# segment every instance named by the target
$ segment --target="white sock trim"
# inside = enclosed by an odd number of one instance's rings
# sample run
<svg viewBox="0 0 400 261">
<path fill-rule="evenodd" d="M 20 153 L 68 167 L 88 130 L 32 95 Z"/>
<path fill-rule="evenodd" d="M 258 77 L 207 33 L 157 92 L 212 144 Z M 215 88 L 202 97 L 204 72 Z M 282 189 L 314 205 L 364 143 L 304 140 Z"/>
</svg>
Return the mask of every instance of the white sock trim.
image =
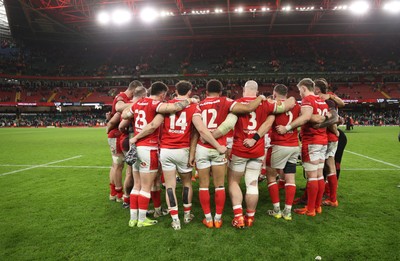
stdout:
<svg viewBox="0 0 400 261">
<path fill-rule="evenodd" d="M 151 194 L 147 192 L 141 190 L 139 193 L 139 195 L 140 195 L 147 198 L 151 198 Z"/>
</svg>

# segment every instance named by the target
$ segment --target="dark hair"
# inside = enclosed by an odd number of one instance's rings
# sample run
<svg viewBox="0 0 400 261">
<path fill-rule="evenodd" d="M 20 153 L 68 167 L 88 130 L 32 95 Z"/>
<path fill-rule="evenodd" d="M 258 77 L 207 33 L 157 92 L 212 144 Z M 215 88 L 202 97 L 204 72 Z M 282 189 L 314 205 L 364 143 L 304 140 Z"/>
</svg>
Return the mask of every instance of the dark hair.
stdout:
<svg viewBox="0 0 400 261">
<path fill-rule="evenodd" d="M 315 84 L 315 86 L 319 88 L 321 92 L 321 93 L 326 94 L 328 89 L 328 84 L 326 80 L 327 79 L 321 78 L 314 80 Z"/>
<path fill-rule="evenodd" d="M 303 86 L 304 86 L 310 91 L 314 91 L 315 83 L 311 80 L 313 79 L 307 78 L 305 78 L 301 80 L 297 85 L 298 87 Z"/>
<path fill-rule="evenodd" d="M 135 80 L 131 82 L 130 83 L 128 87 L 129 90 L 134 90 L 135 88 L 143 86 L 143 85 L 140 81 L 136 80 Z"/>
<path fill-rule="evenodd" d="M 288 91 L 287 85 L 286 87 L 284 84 L 278 84 L 274 87 L 274 91 L 280 95 L 285 96 L 287 95 Z"/>
<path fill-rule="evenodd" d="M 157 82 L 152 83 L 150 93 L 150 95 L 155 95 L 155 96 L 160 94 L 164 92 L 168 92 L 168 86 L 164 83 L 159 81 L 155 81 Z"/>
<path fill-rule="evenodd" d="M 206 85 L 206 91 L 210 93 L 220 93 L 222 91 L 223 87 L 222 83 L 218 80 L 214 79 L 210 80 L 209 80 Z"/>
<path fill-rule="evenodd" d="M 179 95 L 185 95 L 190 91 L 192 90 L 192 84 L 190 82 L 183 80 L 179 81 L 175 86 L 177 91 Z"/>
</svg>

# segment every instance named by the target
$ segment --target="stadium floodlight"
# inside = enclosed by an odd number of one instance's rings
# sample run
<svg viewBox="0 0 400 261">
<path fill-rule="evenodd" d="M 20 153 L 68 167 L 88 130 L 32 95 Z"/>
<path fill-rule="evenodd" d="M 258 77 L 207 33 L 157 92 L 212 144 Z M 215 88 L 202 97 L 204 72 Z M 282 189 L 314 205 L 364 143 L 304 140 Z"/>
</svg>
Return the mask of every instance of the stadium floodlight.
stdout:
<svg viewBox="0 0 400 261">
<path fill-rule="evenodd" d="M 357 2 L 353 2 L 349 7 L 350 11 L 353 13 L 357 15 L 362 15 L 367 13 L 369 9 L 370 6 L 369 6 L 368 2 L 364 1 L 355 1 Z"/>
<path fill-rule="evenodd" d="M 384 10 L 390 13 L 395 14 L 399 13 L 400 11 L 400 1 L 388 1 L 390 2 L 386 2 L 383 6 L 383 10 Z"/>
<path fill-rule="evenodd" d="M 224 11 L 221 9 L 217 8 L 213 11 L 215 11 L 215 13 L 221 13 Z"/>
<path fill-rule="evenodd" d="M 100 24 L 104 25 L 109 24 L 110 20 L 110 17 L 108 13 L 103 11 L 101 12 L 97 15 L 97 20 Z"/>
<path fill-rule="evenodd" d="M 142 9 L 140 13 L 140 18 L 143 22 L 147 23 L 151 23 L 155 21 L 157 19 L 158 15 L 157 11 L 153 8 L 151 7 L 147 7 L 143 9 Z"/>
<path fill-rule="evenodd" d="M 131 19 L 131 14 L 128 10 L 120 9 L 116 9 L 118 10 L 114 10 L 112 14 L 112 20 L 114 24 L 119 25 L 125 24 L 129 22 Z"/>
<path fill-rule="evenodd" d="M 243 13 L 244 10 L 243 7 L 238 7 L 240 8 L 236 8 L 235 11 L 235 12 L 239 13 Z"/>
<path fill-rule="evenodd" d="M 291 11 L 291 6 L 287 5 L 289 6 L 286 6 L 282 7 L 282 11 Z"/>
</svg>

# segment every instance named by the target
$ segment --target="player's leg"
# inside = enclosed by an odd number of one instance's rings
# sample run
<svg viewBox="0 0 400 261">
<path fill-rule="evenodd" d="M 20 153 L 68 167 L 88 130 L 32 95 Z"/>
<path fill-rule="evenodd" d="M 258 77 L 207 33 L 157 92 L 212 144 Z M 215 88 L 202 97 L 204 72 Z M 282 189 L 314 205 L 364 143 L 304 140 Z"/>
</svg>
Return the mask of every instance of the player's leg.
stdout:
<svg viewBox="0 0 400 261">
<path fill-rule="evenodd" d="M 293 210 L 298 214 L 305 214 L 309 216 L 315 216 L 315 204 L 318 193 L 319 188 L 317 179 L 318 175 L 319 153 L 319 149 L 315 146 L 310 144 L 302 143 L 302 153 L 303 165 L 307 178 L 307 183 L 306 187 L 307 193 L 307 204 L 305 208 L 300 208 Z"/>
<path fill-rule="evenodd" d="M 338 206 L 337 195 L 337 186 L 338 184 L 336 170 L 334 155 L 335 155 L 337 150 L 338 142 L 331 142 L 328 144 L 328 148 L 326 154 L 327 159 L 326 160 L 327 179 L 329 189 L 330 193 L 329 194 L 329 198 L 324 201 L 323 205 L 336 207 Z"/>
<path fill-rule="evenodd" d="M 244 228 L 245 224 L 244 222 L 242 202 L 243 202 L 243 195 L 240 186 L 240 182 L 242 177 L 243 177 L 247 160 L 236 156 L 232 154 L 229 165 L 228 174 L 228 180 L 229 194 L 231 199 L 234 216 L 234 218 L 232 221 L 232 225 L 237 228 Z"/>
<path fill-rule="evenodd" d="M 341 167 L 341 162 L 344 150 L 347 144 L 347 138 L 345 134 L 342 130 L 338 129 L 339 133 L 340 133 L 339 138 L 337 150 L 335 154 L 335 161 L 337 177 L 337 180 L 339 180 Z"/>
<path fill-rule="evenodd" d="M 134 181 L 133 183 L 133 187 L 130 194 L 130 216 L 129 227 L 133 227 L 137 225 L 138 220 L 139 202 L 138 204 L 139 193 L 141 189 L 140 175 L 139 172 L 139 166 L 138 161 L 136 164 L 132 166 L 132 176 Z"/>
<path fill-rule="evenodd" d="M 268 210 L 268 214 L 276 218 L 281 218 L 280 202 L 279 191 L 279 187 L 277 183 L 276 178 L 277 174 L 283 173 L 283 171 L 275 171 L 278 170 L 283 170 L 285 163 L 284 161 L 285 159 L 282 154 L 281 147 L 276 145 L 269 148 L 267 154 L 267 167 L 269 166 L 267 173 L 267 183 L 269 193 L 273 207 L 273 210 Z"/>
<path fill-rule="evenodd" d="M 245 171 L 244 175 L 245 179 L 246 191 L 245 199 L 246 205 L 246 210 L 245 223 L 248 227 L 252 226 L 254 222 L 254 218 L 259 197 L 258 182 L 258 178 L 261 171 L 263 157 L 259 157 L 261 158 L 251 159 L 247 162 Z"/>
<path fill-rule="evenodd" d="M 288 159 L 282 172 L 283 174 L 284 172 L 285 182 L 285 207 L 282 213 L 282 217 L 286 220 L 292 220 L 291 211 L 296 191 L 295 177 L 297 161 L 299 153 L 299 149 L 296 145 L 296 147 L 285 147 L 285 149 L 287 149 L 289 155 L 290 155 Z"/>
<path fill-rule="evenodd" d="M 206 227 L 210 228 L 214 226 L 211 213 L 210 204 L 209 183 L 210 185 L 210 174 L 211 162 L 208 153 L 208 149 L 200 145 L 197 145 L 196 152 L 196 167 L 198 172 L 199 178 L 199 199 L 205 218 L 202 223 L 206 225 Z"/>
<path fill-rule="evenodd" d="M 214 226 L 219 229 L 222 225 L 222 214 L 223 212 L 226 199 L 225 186 L 224 187 L 225 181 L 226 165 L 225 163 L 221 165 L 220 162 L 218 163 L 214 161 L 212 163 L 213 182 L 215 190 L 215 194 L 214 198 L 216 210 L 214 218 Z"/>
<path fill-rule="evenodd" d="M 122 177 L 122 173 L 124 166 L 124 157 L 121 144 L 121 137 L 116 138 L 116 152 L 113 156 L 114 173 L 114 179 L 115 189 L 117 193 L 116 203 L 117 202 L 123 202 L 123 190 Z"/>
<path fill-rule="evenodd" d="M 139 214 L 137 226 L 140 227 L 155 225 L 157 221 L 146 218 L 146 215 L 151 196 L 151 190 L 158 171 L 158 149 L 154 147 L 137 147 L 139 166 L 141 189 L 139 193 L 138 201 L 139 209 Z"/>
<path fill-rule="evenodd" d="M 117 197 L 117 193 L 115 190 L 115 184 L 114 179 L 115 167 L 114 162 L 116 162 L 118 161 L 117 152 L 117 145 L 116 147 L 117 139 L 115 138 L 108 138 L 108 143 L 110 150 L 112 158 L 112 164 L 110 169 L 109 176 L 110 184 L 109 182 L 110 188 L 110 192 L 109 199 L 113 201 L 114 199 L 115 201 Z"/>
<path fill-rule="evenodd" d="M 177 149 L 175 153 L 173 153 L 173 158 L 177 168 L 179 174 L 181 178 L 183 188 L 182 189 L 182 197 L 184 212 L 184 223 L 190 223 L 195 216 L 191 213 L 193 193 L 192 182 L 192 174 L 193 168 L 188 166 L 189 158 L 189 148 L 184 148 L 182 149 Z"/>
<path fill-rule="evenodd" d="M 164 175 L 166 192 L 166 200 L 168 207 L 168 209 L 172 219 L 172 223 L 171 224 L 174 229 L 177 230 L 181 229 L 180 220 L 178 214 L 178 204 L 176 196 L 176 171 L 177 170 L 173 169 L 168 170 L 164 169 L 163 171 Z"/>
<path fill-rule="evenodd" d="M 327 150 L 327 145 L 316 145 L 319 151 L 319 161 L 317 173 L 318 187 L 318 191 L 316 200 L 315 207 L 317 213 L 322 213 L 322 206 L 321 208 L 323 196 L 325 189 L 325 182 L 323 174 L 323 168 L 324 170 L 326 156 Z"/>
<path fill-rule="evenodd" d="M 132 166 L 127 165 L 125 178 L 124 182 L 124 186 L 123 205 L 124 208 L 129 208 L 130 204 L 130 194 L 133 188 L 133 181 Z"/>
<path fill-rule="evenodd" d="M 151 198 L 153 202 L 154 210 L 154 218 L 157 218 L 161 216 L 168 215 L 168 210 L 162 208 L 161 199 L 161 179 L 162 171 L 163 170 L 159 169 L 155 178 L 153 185 L 151 189 Z"/>
</svg>

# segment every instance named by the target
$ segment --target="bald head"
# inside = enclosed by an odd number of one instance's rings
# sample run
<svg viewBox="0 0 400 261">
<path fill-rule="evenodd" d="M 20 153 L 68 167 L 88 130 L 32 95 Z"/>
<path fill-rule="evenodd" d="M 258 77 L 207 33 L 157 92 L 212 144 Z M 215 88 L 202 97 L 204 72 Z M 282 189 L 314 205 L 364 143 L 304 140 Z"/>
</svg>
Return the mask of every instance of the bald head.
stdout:
<svg viewBox="0 0 400 261">
<path fill-rule="evenodd" d="M 257 82 L 253 81 L 254 80 L 250 80 L 245 83 L 243 93 L 244 96 L 256 96 L 258 91 L 258 86 Z"/>
</svg>

